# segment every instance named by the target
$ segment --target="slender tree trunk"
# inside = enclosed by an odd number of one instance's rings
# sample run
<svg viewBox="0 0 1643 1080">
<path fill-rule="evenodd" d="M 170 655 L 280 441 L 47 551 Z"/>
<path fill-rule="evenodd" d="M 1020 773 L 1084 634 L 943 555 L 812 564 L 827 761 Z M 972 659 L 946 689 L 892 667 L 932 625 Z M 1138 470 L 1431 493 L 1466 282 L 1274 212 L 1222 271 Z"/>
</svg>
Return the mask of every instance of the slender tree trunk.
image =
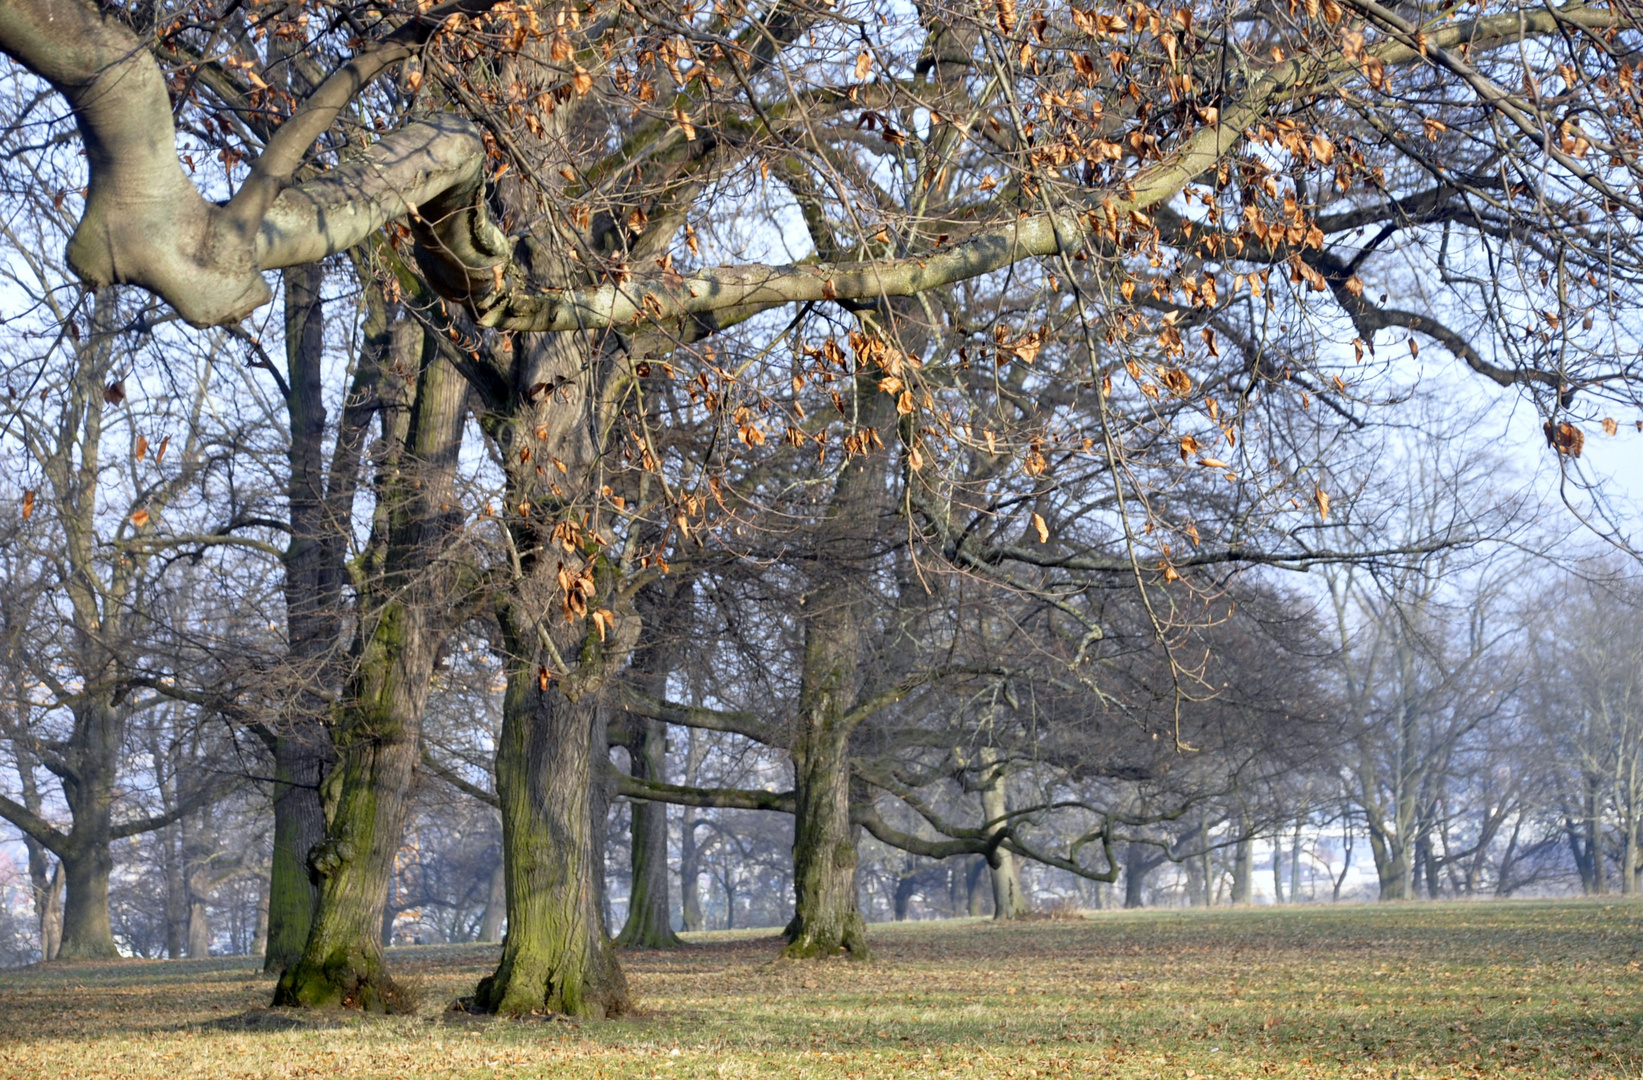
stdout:
<svg viewBox="0 0 1643 1080">
<path fill-rule="evenodd" d="M 1208 882 L 1201 859 L 1196 855 L 1185 860 L 1184 867 L 1187 878 L 1187 893 L 1189 906 L 1196 907 L 1207 906 Z"/>
<path fill-rule="evenodd" d="M 449 567 L 444 556 L 461 518 L 453 487 L 467 390 L 431 337 L 422 342 L 420 376 L 405 441 L 406 452 L 384 481 L 386 543 L 382 552 L 382 573 L 365 596 L 349 687 L 338 711 L 333 738 L 338 760 L 325 779 L 321 796 L 327 811 L 326 837 L 308 856 L 319 897 L 302 958 L 282 976 L 274 994 L 276 1005 L 349 1005 L 382 1012 L 399 1006 L 396 989 L 383 971 L 380 922 L 409 807 L 413 770 L 420 754 L 420 724 L 447 617 Z"/>
<path fill-rule="evenodd" d="M 506 922 L 506 880 L 505 863 L 499 851 L 498 859 L 491 872 L 486 905 L 479 931 L 478 940 L 482 942 L 498 942 L 502 940 Z"/>
<path fill-rule="evenodd" d="M 56 960 L 59 956 L 63 930 L 63 873 L 61 861 L 57 861 L 53 866 L 39 901 L 39 920 L 41 944 L 41 960 L 47 962 Z"/>
<path fill-rule="evenodd" d="M 631 846 L 632 882 L 627 920 L 615 943 L 622 947 L 669 948 L 682 944 L 671 927 L 671 911 L 669 902 L 667 848 L 667 805 L 659 802 L 634 801 L 632 805 Z M 665 782 L 666 724 L 654 720 L 630 717 L 637 730 L 629 749 L 633 775 L 639 778 Z"/>
<path fill-rule="evenodd" d="M 253 935 L 249 950 L 251 956 L 265 956 L 267 945 L 269 921 L 269 893 L 266 881 L 259 892 L 255 916 Z"/>
<path fill-rule="evenodd" d="M 897 876 L 892 902 L 893 906 L 893 921 L 905 921 L 907 917 L 911 900 L 917 890 L 917 878 L 912 872 L 905 872 Z"/>
<path fill-rule="evenodd" d="M 1030 908 L 1022 889 L 1020 864 L 1014 853 L 1001 847 L 995 847 L 989 857 L 994 901 L 994 918 L 1004 920 L 1020 918 L 1030 913 Z M 980 760 L 988 771 L 980 793 L 984 819 L 991 834 L 996 836 L 1008 827 L 1007 771 L 995 747 L 983 747 Z"/>
<path fill-rule="evenodd" d="M 705 925 L 701 903 L 699 851 L 695 833 L 701 823 L 696 816 L 694 807 L 682 807 L 680 861 L 681 905 L 681 925 L 686 932 L 701 931 Z M 687 733 L 685 784 L 693 786 L 700 782 L 700 768 L 704 751 L 700 733 L 692 727 Z"/>
<path fill-rule="evenodd" d="M 1637 880 L 1640 868 L 1639 849 L 1639 831 L 1637 823 L 1628 821 L 1627 825 L 1623 853 L 1621 890 L 1623 895 L 1636 895 L 1638 884 Z"/>
<path fill-rule="evenodd" d="M 1291 903 L 1299 902 L 1301 882 L 1301 868 L 1303 855 L 1302 838 L 1303 818 L 1297 818 L 1291 838 L 1289 870 L 1289 898 Z"/>
<path fill-rule="evenodd" d="M 25 833 L 24 838 L 32 897 L 41 946 L 41 961 L 48 962 L 55 959 L 61 941 L 62 927 L 62 868 L 60 860 L 53 860 L 44 844 Z M 41 802 L 33 776 L 31 759 L 23 758 L 19 763 L 19 771 L 23 781 L 24 804 L 32 813 L 40 814 Z"/>
<path fill-rule="evenodd" d="M 1239 836 L 1234 849 L 1234 860 L 1230 902 L 1237 906 L 1248 905 L 1252 899 L 1253 871 L 1253 845 L 1250 822 L 1246 819 L 1241 823 Z"/>
<path fill-rule="evenodd" d="M 417 732 L 433 659 L 423 619 L 402 602 L 391 602 L 378 612 L 359 662 L 358 685 L 340 719 L 339 760 L 326 780 L 326 797 L 331 808 L 326 836 L 308 858 L 319 890 L 319 900 L 301 960 L 281 976 L 274 1004 L 314 1006 L 341 1005 L 388 1012 L 398 1004 L 394 987 L 384 971 L 381 947 L 383 915 L 409 807 L 412 773 L 420 751 Z"/>
<path fill-rule="evenodd" d="M 1606 861 L 1603 842 L 1597 783 L 1588 779 L 1585 828 L 1587 849 L 1591 866 L 1592 894 L 1602 895 L 1608 892 Z"/>
<path fill-rule="evenodd" d="M 320 264 L 283 271 L 285 334 L 289 392 L 287 400 L 289 431 L 287 504 L 291 533 L 284 559 L 288 678 L 294 683 L 286 713 L 272 726 L 274 840 L 268 887 L 269 928 L 263 970 L 278 974 L 298 961 L 306 944 L 317 896 L 308 867 L 308 855 L 324 837 L 326 824 L 319 786 L 334 757 L 325 728 L 328 701 L 340 675 L 336 661 L 342 646 L 342 590 L 363 437 L 371 413 L 380 357 L 394 339 L 378 290 L 367 290 L 371 309 L 365 328 L 365 342 L 339 423 L 327 475 L 324 452 L 327 429 L 323 364 L 325 344 L 322 292 L 326 273 Z M 295 64 L 275 64 L 279 76 L 287 78 Z"/>
<path fill-rule="evenodd" d="M 682 816 L 681 835 L 680 879 L 681 883 L 681 921 L 683 930 L 687 932 L 699 932 L 705 927 L 705 921 L 701 903 L 700 878 L 701 869 L 695 833 L 700 823 L 697 819 L 692 808 L 686 807 Z"/>
<path fill-rule="evenodd" d="M 593 874 L 595 839 L 590 800 L 597 702 L 592 695 L 571 701 L 554 682 L 543 688 L 534 643 L 510 634 L 508 683 L 496 756 L 496 786 L 503 818 L 508 926 L 498 971 L 479 982 L 475 1004 L 483 1010 L 511 1016 L 546 1012 L 598 1018 L 623 1014 L 629 1007 L 626 982 L 607 937 Z"/>
<path fill-rule="evenodd" d="M 980 878 L 989 868 L 984 857 L 978 856 L 972 860 L 967 868 L 965 877 L 966 895 L 966 913 L 972 917 L 980 917 L 986 914 L 985 907 L 985 892 L 980 887 Z"/>
<path fill-rule="evenodd" d="M 1274 833 L 1271 867 L 1273 876 L 1274 903 L 1280 905 L 1285 903 L 1281 833 Z"/>
</svg>

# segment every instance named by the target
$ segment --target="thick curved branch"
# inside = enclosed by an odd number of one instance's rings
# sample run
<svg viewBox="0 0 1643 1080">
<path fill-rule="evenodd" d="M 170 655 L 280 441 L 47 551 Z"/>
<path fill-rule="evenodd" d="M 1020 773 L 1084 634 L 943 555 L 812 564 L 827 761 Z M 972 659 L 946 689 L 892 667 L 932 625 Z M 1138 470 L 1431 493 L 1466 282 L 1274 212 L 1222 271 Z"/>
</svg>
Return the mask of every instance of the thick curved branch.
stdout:
<svg viewBox="0 0 1643 1080">
<path fill-rule="evenodd" d="M 70 837 L 53 826 L 41 816 L 31 811 L 27 807 L 0 794 L 0 816 L 30 837 L 60 857 L 70 842 Z"/>
</svg>

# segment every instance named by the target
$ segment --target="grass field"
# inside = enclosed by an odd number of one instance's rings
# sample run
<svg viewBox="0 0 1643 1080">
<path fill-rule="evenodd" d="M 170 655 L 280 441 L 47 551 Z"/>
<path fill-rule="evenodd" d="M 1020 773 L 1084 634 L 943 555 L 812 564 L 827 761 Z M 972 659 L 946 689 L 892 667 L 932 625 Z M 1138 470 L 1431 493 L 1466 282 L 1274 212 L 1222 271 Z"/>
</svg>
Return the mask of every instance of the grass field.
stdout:
<svg viewBox="0 0 1643 1080">
<path fill-rule="evenodd" d="M 1403 1079 L 1482 1076 L 1629 1077 L 1643 1075 L 1643 905 L 1613 900 L 1123 913 L 1004 926 L 972 921 L 873 926 L 874 961 L 779 962 L 769 933 L 705 934 L 679 951 L 628 953 L 624 959 L 641 1013 L 622 1021 L 576 1024 L 558 1020 L 499 1021 L 449 1012 L 447 1006 L 489 968 L 490 948 L 438 947 L 394 950 L 392 963 L 421 986 L 423 1004 L 418 1016 L 384 1018 L 265 1009 L 272 984 L 243 960 L 87 964 L 0 973 L 0 1077 L 431 1077 L 549 1076 L 575 1078 L 814 1077 L 835 1080 L 899 1076 L 1018 1078 L 1105 1077 L 1375 1077 Z"/>
</svg>

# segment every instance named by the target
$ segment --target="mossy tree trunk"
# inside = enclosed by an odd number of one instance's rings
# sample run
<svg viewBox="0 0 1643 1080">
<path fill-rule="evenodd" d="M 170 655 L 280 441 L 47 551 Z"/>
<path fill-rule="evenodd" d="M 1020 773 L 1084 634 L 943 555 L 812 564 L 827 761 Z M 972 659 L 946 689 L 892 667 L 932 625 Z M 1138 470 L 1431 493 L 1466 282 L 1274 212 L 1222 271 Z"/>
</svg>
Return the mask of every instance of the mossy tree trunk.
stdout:
<svg viewBox="0 0 1643 1080">
<path fill-rule="evenodd" d="M 506 867 L 507 929 L 498 970 L 478 985 L 475 1004 L 483 1010 L 508 1015 L 554 1013 L 597 1018 L 620 1015 L 629 1009 L 626 983 L 605 930 L 594 867 L 593 844 L 603 842 L 602 828 L 596 837 L 590 802 L 597 703 L 593 694 L 570 700 L 553 681 L 543 688 L 535 649 L 526 650 L 517 635 L 512 638 L 502 725 L 496 752 L 496 788 L 502 815 Z"/>
<path fill-rule="evenodd" d="M 292 687 L 284 713 L 263 732 L 273 758 L 274 837 L 267 894 L 268 930 L 263 970 L 278 974 L 299 960 L 306 943 L 317 895 L 308 870 L 308 855 L 324 836 L 326 824 L 319 786 L 334 757 L 325 725 L 330 701 L 341 679 L 343 589 L 361 452 L 374 401 L 379 358 L 391 339 L 379 290 L 367 290 L 370 309 L 364 330 L 364 346 L 341 414 L 327 465 L 327 412 L 323 397 L 325 340 L 322 295 L 325 277 L 322 265 L 291 268 L 282 272 L 288 391 L 286 399 L 289 426 L 287 508 L 291 531 L 283 562 L 287 637 L 286 678 Z"/>
<path fill-rule="evenodd" d="M 325 816 L 318 795 L 328 751 L 293 733 L 278 737 L 274 752 L 274 834 L 266 898 L 268 917 L 267 939 L 264 949 L 264 972 L 278 974 L 299 960 L 310 930 L 316 895 L 308 870 L 308 854 L 325 836 Z M 312 734 L 325 738 L 322 728 Z"/>
<path fill-rule="evenodd" d="M 376 560 L 364 598 L 349 682 L 332 724 L 337 760 L 321 789 L 327 817 L 326 835 L 307 858 L 319 898 L 302 956 L 279 980 L 275 1004 L 310 1006 L 344 1005 L 384 1012 L 397 1006 L 396 990 L 383 968 L 380 922 L 409 806 L 413 769 L 420 755 L 420 724 L 438 651 L 449 620 L 451 567 L 447 552 L 461 518 L 453 487 L 464 414 L 465 385 L 442 355 L 437 340 L 406 329 L 400 341 L 406 355 L 420 355 L 420 372 L 408 420 L 401 428 L 387 409 L 388 445 L 403 445 L 404 453 L 385 464 L 380 484 Z"/>
<path fill-rule="evenodd" d="M 626 661 L 640 626 L 637 616 L 612 612 L 614 572 L 599 521 L 578 508 L 597 501 L 598 440 L 594 433 L 602 361 L 579 338 L 546 335 L 521 339 L 514 348 L 515 368 L 506 391 L 491 390 L 487 427 L 507 471 L 506 522 L 520 560 L 511 586 L 495 599 L 506 655 L 507 686 L 494 772 L 503 826 L 507 925 L 499 967 L 476 988 L 475 1007 L 508 1015 L 556 1013 L 596 1018 L 621 1014 L 629 1009 L 626 984 L 606 931 L 602 906 L 604 821 L 593 821 L 594 783 L 601 783 L 609 756 L 597 699 L 602 685 Z M 526 389 L 539 386 L 560 388 L 546 395 Z"/>
</svg>

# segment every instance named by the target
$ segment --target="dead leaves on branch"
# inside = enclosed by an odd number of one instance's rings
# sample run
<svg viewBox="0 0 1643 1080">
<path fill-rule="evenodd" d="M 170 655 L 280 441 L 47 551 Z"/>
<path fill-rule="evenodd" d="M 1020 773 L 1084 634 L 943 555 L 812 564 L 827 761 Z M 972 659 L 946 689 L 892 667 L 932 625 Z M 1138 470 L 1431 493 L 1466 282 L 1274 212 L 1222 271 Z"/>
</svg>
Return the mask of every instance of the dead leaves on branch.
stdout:
<svg viewBox="0 0 1643 1080">
<path fill-rule="evenodd" d="M 1548 419 L 1543 425 L 1543 432 L 1549 446 L 1559 454 L 1573 458 L 1580 457 L 1584 447 L 1585 438 L 1582 431 L 1566 420 L 1555 425 Z"/>
</svg>

